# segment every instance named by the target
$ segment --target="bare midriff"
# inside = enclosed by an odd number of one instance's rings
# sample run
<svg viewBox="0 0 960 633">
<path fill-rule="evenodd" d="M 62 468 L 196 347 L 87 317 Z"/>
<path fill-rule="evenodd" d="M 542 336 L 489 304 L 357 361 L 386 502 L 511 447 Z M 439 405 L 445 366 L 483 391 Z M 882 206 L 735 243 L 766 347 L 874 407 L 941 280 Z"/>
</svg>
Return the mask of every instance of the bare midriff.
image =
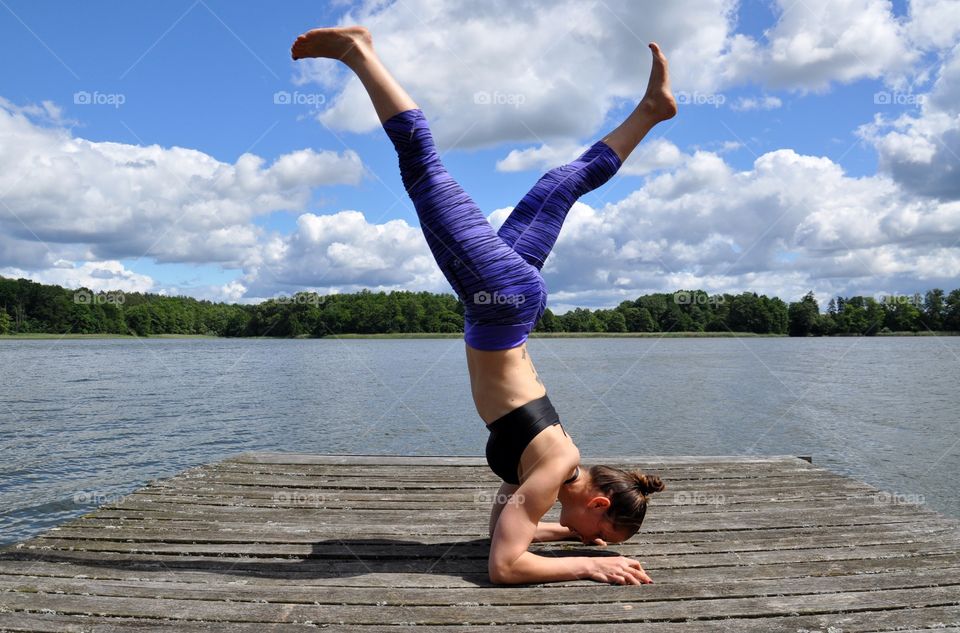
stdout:
<svg viewBox="0 0 960 633">
<path fill-rule="evenodd" d="M 472 393 L 478 413 L 485 423 L 489 424 L 509 412 L 546 394 L 546 390 L 535 369 L 525 343 L 517 347 L 505 350 L 488 351 L 475 349 L 465 344 L 468 367 L 470 375 Z"/>
</svg>

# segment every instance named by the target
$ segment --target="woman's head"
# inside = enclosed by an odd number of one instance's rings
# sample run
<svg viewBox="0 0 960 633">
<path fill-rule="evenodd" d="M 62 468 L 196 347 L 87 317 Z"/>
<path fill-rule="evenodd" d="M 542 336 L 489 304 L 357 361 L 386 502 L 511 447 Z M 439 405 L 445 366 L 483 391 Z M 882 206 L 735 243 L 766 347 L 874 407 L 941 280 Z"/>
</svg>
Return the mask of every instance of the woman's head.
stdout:
<svg viewBox="0 0 960 633">
<path fill-rule="evenodd" d="M 573 482 L 578 485 L 566 495 L 559 522 L 577 533 L 583 542 L 590 543 L 597 538 L 609 543 L 621 542 L 633 536 L 639 529 L 645 516 L 649 494 L 664 490 L 665 486 L 660 477 L 635 470 L 630 471 L 602 465 L 589 467 L 581 481 Z"/>
</svg>

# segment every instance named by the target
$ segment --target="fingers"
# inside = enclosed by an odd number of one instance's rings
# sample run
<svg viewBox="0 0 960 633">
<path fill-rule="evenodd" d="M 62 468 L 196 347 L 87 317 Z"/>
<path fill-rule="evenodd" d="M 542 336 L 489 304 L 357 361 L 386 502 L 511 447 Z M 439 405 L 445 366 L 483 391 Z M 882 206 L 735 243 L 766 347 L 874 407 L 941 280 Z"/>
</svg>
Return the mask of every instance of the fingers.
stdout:
<svg viewBox="0 0 960 633">
<path fill-rule="evenodd" d="M 595 538 L 592 544 L 596 545 L 600 547 L 607 547 L 607 543 L 601 539 L 599 538 Z"/>
<path fill-rule="evenodd" d="M 639 561 L 631 559 L 625 559 L 628 571 L 632 574 L 632 576 L 638 580 L 638 584 L 652 584 L 653 582 L 652 578 L 646 573 Z"/>
<path fill-rule="evenodd" d="M 643 569 L 641 565 L 638 561 L 621 557 L 621 558 L 609 561 L 611 566 L 601 571 L 594 579 L 595 580 L 612 584 L 625 585 L 631 585 L 652 584 L 653 580 L 649 576 Z"/>
</svg>

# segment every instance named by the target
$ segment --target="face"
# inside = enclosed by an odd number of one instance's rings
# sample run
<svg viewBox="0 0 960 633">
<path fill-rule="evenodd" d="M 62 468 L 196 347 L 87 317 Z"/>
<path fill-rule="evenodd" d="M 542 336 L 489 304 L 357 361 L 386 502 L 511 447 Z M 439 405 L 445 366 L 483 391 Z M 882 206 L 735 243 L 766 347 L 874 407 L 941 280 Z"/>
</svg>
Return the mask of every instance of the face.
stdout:
<svg viewBox="0 0 960 633">
<path fill-rule="evenodd" d="M 609 505 L 609 500 L 602 496 L 591 499 L 584 505 L 578 505 L 574 507 L 562 506 L 559 523 L 571 530 L 584 544 L 593 544 L 596 539 L 600 539 L 608 544 L 620 543 L 630 537 L 622 531 L 616 530 L 612 524 L 604 515 Z"/>
</svg>

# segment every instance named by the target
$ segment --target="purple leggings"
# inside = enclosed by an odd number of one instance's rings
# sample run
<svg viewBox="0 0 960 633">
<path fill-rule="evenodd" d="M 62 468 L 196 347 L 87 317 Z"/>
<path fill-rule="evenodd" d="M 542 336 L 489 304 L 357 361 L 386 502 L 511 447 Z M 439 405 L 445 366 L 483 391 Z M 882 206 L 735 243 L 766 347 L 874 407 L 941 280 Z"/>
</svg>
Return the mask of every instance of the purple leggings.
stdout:
<svg viewBox="0 0 960 633">
<path fill-rule="evenodd" d="M 618 155 L 602 141 L 598 141 L 573 162 L 548 171 L 520 201 L 499 231 L 495 232 L 477 205 L 448 173 L 441 162 L 425 117 L 420 108 L 399 112 L 382 124 L 397 152 L 403 184 L 413 203 L 428 245 L 442 272 L 464 305 L 466 344 L 480 350 L 502 350 L 522 345 L 546 308 L 547 290 L 540 271 L 558 236 L 567 212 L 579 197 L 603 184 L 615 174 L 621 165 Z"/>
</svg>

